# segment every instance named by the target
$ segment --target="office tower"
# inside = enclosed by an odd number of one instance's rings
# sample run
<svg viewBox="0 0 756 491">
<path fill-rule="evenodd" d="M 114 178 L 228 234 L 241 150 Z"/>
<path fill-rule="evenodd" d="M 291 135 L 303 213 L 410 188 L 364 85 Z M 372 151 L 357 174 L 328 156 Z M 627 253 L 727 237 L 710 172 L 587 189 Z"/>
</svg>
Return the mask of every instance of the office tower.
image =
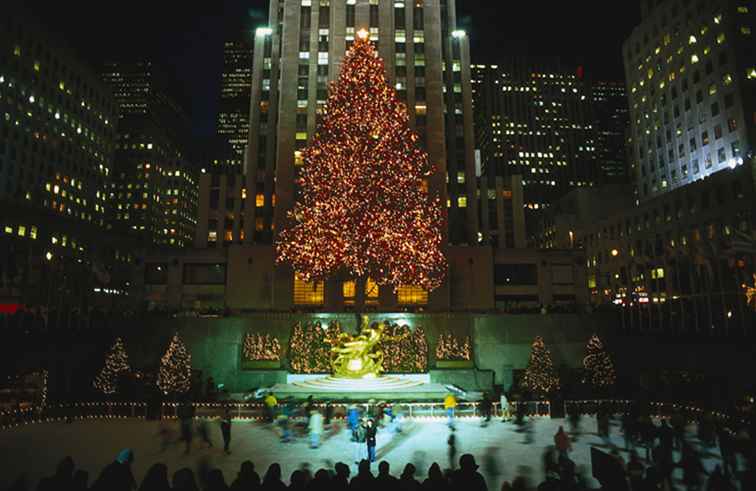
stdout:
<svg viewBox="0 0 756 491">
<path fill-rule="evenodd" d="M 80 308 L 92 294 L 92 267 L 96 262 L 101 271 L 112 266 L 116 260 L 130 260 L 129 244 L 107 233 L 108 196 L 116 140 L 117 106 L 108 88 L 99 80 L 95 71 L 84 63 L 69 47 L 27 13 L 10 5 L 4 12 L 0 34 L 0 210 L 0 296 L 21 303 L 59 308 L 62 302 Z M 107 288 L 115 288 L 115 277 Z"/>
<path fill-rule="evenodd" d="M 111 86 L 120 107 L 118 141 L 116 146 L 115 163 L 109 196 L 111 201 L 113 225 L 116 230 L 131 234 L 146 246 L 184 247 L 191 244 L 194 232 L 198 199 L 198 173 L 188 159 L 188 118 L 180 106 L 167 95 L 155 80 L 154 68 L 150 62 L 108 62 L 101 78 Z"/>
<path fill-rule="evenodd" d="M 753 56 L 754 13 L 748 1 L 715 0 L 711 1 L 641 1 L 642 20 L 624 44 L 623 52 L 629 99 L 637 199 L 645 201 L 720 171 L 725 171 L 753 158 L 753 144 L 756 137 L 756 89 L 756 62 Z"/>
<path fill-rule="evenodd" d="M 629 122 L 627 99 L 624 82 L 608 81 L 596 81 L 591 84 L 591 95 L 594 118 L 594 127 L 596 131 L 596 155 L 602 183 L 623 183 L 628 181 L 626 132 Z"/>
<path fill-rule="evenodd" d="M 477 180 L 474 157 L 468 41 L 465 32 L 456 30 L 455 2 L 445 0 L 417 0 L 412 2 L 388 0 L 317 0 L 275 1 L 270 4 L 269 27 L 258 29 L 255 38 L 249 137 L 245 187 L 262 207 L 245 207 L 245 242 L 271 243 L 275 224 L 282 222 L 294 203 L 296 192 L 294 181 L 303 163 L 301 152 L 315 133 L 318 115 L 327 100 L 327 84 L 338 76 L 342 58 L 360 29 L 367 30 L 385 63 L 387 76 L 407 105 L 412 126 L 416 128 L 436 170 L 429 180 L 430 190 L 448 204 L 449 243 L 478 243 Z"/>
<path fill-rule="evenodd" d="M 231 155 L 218 155 L 213 161 L 213 165 L 220 165 L 233 168 L 241 168 L 244 161 L 244 157 L 249 131 L 249 119 L 252 64 L 252 34 L 247 32 L 240 32 L 238 38 L 224 42 L 223 56 L 224 60 L 217 126 L 218 140 L 228 143 L 234 149 Z"/>
<path fill-rule="evenodd" d="M 597 152 L 590 87 L 583 79 L 581 67 L 565 67 L 556 59 L 542 58 L 504 57 L 498 65 L 473 65 L 476 124 L 476 132 L 481 153 L 480 157 L 488 182 L 498 177 L 507 178 L 516 175 L 522 176 L 524 203 L 530 222 L 534 223 L 540 211 L 550 206 L 572 188 L 595 185 L 600 177 L 597 161 Z"/>
</svg>

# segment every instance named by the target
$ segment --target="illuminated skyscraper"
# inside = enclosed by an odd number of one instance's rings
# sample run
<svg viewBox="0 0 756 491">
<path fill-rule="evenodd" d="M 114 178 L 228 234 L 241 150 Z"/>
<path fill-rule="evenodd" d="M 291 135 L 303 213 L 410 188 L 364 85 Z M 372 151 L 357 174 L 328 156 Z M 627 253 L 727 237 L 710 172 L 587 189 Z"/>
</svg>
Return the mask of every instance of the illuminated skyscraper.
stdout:
<svg viewBox="0 0 756 491">
<path fill-rule="evenodd" d="M 252 34 L 243 31 L 237 39 L 226 41 L 224 45 L 224 65 L 221 83 L 221 90 L 217 123 L 217 134 L 220 140 L 229 143 L 234 153 L 230 156 L 219 156 L 217 165 L 236 166 L 240 168 L 244 161 L 244 157 L 249 131 L 249 118 L 251 87 L 252 59 Z M 212 164 L 216 165 L 215 159 Z"/>
<path fill-rule="evenodd" d="M 498 65 L 473 65 L 473 83 L 475 98 L 476 130 L 480 152 L 481 166 L 489 181 L 499 177 L 521 176 L 524 193 L 524 206 L 530 216 L 535 216 L 573 188 L 595 185 L 601 176 L 597 163 L 595 130 L 590 98 L 590 86 L 582 79 L 582 68 L 565 67 L 556 59 L 521 58 L 503 57 Z"/>
<path fill-rule="evenodd" d="M 637 199 L 645 201 L 720 171 L 725 171 L 752 159 L 756 130 L 756 63 L 753 54 L 755 22 L 752 3 L 740 0 L 714 0 L 705 2 L 645 1 L 641 2 L 642 20 L 624 44 L 623 51 L 626 77 L 629 93 L 633 161 L 631 165 L 635 175 Z"/>
</svg>

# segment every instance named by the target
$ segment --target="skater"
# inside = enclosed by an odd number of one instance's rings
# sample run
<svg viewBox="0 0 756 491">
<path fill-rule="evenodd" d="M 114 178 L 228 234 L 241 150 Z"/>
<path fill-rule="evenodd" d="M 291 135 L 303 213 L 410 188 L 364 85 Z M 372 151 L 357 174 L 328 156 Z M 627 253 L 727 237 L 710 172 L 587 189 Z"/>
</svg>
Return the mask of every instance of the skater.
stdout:
<svg viewBox="0 0 756 491">
<path fill-rule="evenodd" d="M 210 439 L 208 423 L 206 418 L 200 418 L 199 422 L 197 427 L 198 433 L 201 439 L 201 442 L 206 444 L 208 449 L 213 447 L 212 441 Z"/>
<path fill-rule="evenodd" d="M 185 400 L 177 409 L 177 416 L 180 421 L 181 438 L 185 443 L 185 454 L 190 454 L 191 445 L 193 438 L 193 421 L 195 410 L 192 404 Z"/>
<path fill-rule="evenodd" d="M 444 407 L 446 411 L 448 419 L 448 423 L 449 427 L 454 427 L 454 419 L 455 411 L 457 404 L 456 397 L 451 393 L 446 396 L 444 400 Z"/>
<path fill-rule="evenodd" d="M 449 467 L 452 471 L 455 469 L 457 449 L 456 448 L 456 441 L 455 428 L 452 426 L 450 429 L 450 433 L 447 440 L 448 450 Z"/>
<path fill-rule="evenodd" d="M 270 393 L 265 397 L 264 402 L 265 419 L 268 423 L 274 421 L 275 417 L 275 412 L 278 401 L 273 393 Z"/>
<path fill-rule="evenodd" d="M 310 437 L 310 449 L 317 449 L 320 445 L 320 439 L 323 432 L 323 417 L 318 410 L 314 409 L 314 405 L 309 414 L 309 422 L 308 426 Z"/>
<path fill-rule="evenodd" d="M 554 440 L 555 446 L 558 452 L 560 457 L 568 458 L 568 452 L 572 450 L 572 446 L 569 437 L 565 432 L 562 426 L 560 426 L 557 432 L 554 436 Z"/>
<path fill-rule="evenodd" d="M 170 425 L 164 420 L 160 420 L 158 428 L 158 434 L 160 441 L 160 453 L 164 453 L 167 448 L 174 442 L 174 432 Z"/>
<path fill-rule="evenodd" d="M 230 408 L 229 406 L 225 406 L 220 425 L 223 440 L 224 444 L 224 451 L 227 455 L 231 453 L 229 449 L 231 438 L 231 424 L 232 420 Z"/>
<path fill-rule="evenodd" d="M 499 398 L 500 409 L 502 420 L 502 422 L 508 422 L 511 418 L 511 414 L 509 408 L 509 402 L 506 393 L 502 391 Z"/>
<path fill-rule="evenodd" d="M 486 427 L 491 420 L 492 402 L 487 392 L 484 392 L 482 400 L 480 404 L 481 412 L 483 420 L 480 426 Z"/>
<path fill-rule="evenodd" d="M 580 412 L 578 408 L 574 408 L 569 415 L 570 433 L 572 434 L 574 442 L 577 442 L 581 434 L 581 417 Z"/>
<path fill-rule="evenodd" d="M 366 459 L 367 455 L 365 450 L 366 448 L 366 421 L 363 420 L 362 422 L 358 422 L 353 432 L 354 452 L 354 464 L 357 465 L 362 461 Z"/>
<path fill-rule="evenodd" d="M 280 414 L 276 417 L 276 422 L 279 427 L 281 431 L 281 443 L 288 443 L 290 439 L 289 420 L 289 413 L 288 406 L 284 406 L 284 407 Z"/>
<path fill-rule="evenodd" d="M 351 439 L 353 442 L 357 442 L 357 433 L 360 426 L 360 419 L 359 412 L 356 406 L 352 404 L 349 407 L 347 411 L 347 422 L 348 426 L 351 431 Z M 357 463 L 360 461 L 358 459 Z"/>
<path fill-rule="evenodd" d="M 531 418 L 523 421 L 523 426 L 522 426 L 525 437 L 523 444 L 529 445 L 533 443 L 534 439 L 534 420 Z"/>
<path fill-rule="evenodd" d="M 375 462 L 376 458 L 376 438 L 377 428 L 374 419 L 368 419 L 367 422 L 365 436 L 367 445 L 368 457 L 368 461 L 371 463 Z"/>
</svg>

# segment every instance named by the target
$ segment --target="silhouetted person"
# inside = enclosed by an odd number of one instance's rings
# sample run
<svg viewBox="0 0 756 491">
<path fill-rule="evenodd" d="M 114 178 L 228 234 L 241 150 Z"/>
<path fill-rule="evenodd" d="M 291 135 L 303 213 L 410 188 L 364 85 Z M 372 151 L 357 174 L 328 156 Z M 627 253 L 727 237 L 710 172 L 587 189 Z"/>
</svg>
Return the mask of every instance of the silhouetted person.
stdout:
<svg viewBox="0 0 756 491">
<path fill-rule="evenodd" d="M 307 477 L 304 471 L 298 469 L 292 472 L 290 476 L 289 482 L 290 482 L 288 490 L 291 491 L 305 491 L 307 488 Z"/>
<path fill-rule="evenodd" d="M 353 477 L 350 483 L 350 490 L 357 491 L 371 491 L 375 489 L 375 478 L 371 472 L 370 467 L 370 462 L 363 460 L 359 463 L 357 476 Z"/>
<path fill-rule="evenodd" d="M 678 465 L 683 469 L 683 483 L 686 487 L 688 491 L 697 491 L 701 489 L 702 479 L 701 475 L 706 473 L 699 457 L 691 446 L 685 445 L 683 448 L 681 459 Z"/>
<path fill-rule="evenodd" d="M 706 487 L 706 491 L 736 491 L 735 487 L 729 479 L 725 475 L 720 465 L 716 465 L 716 466 L 709 478 Z"/>
<path fill-rule="evenodd" d="M 193 438 L 193 421 L 195 410 L 192 404 L 187 399 L 177 407 L 177 416 L 180 422 L 181 438 L 185 443 L 185 452 L 187 455 L 190 451 Z"/>
<path fill-rule="evenodd" d="M 439 465 L 434 462 L 430 467 L 428 471 L 428 478 L 423 482 L 422 487 L 423 491 L 447 491 L 450 489 L 450 485 L 444 476 Z"/>
<path fill-rule="evenodd" d="M 136 483 L 131 470 L 131 465 L 134 459 L 134 455 L 132 449 L 124 449 L 117 455 L 116 460 L 104 468 L 102 472 L 91 488 L 95 491 L 130 491 L 136 488 Z"/>
<path fill-rule="evenodd" d="M 272 463 L 269 467 L 263 479 L 262 488 L 265 491 L 286 491 L 286 485 L 282 482 L 281 477 L 282 474 L 280 465 L 277 463 Z"/>
<path fill-rule="evenodd" d="M 390 464 L 385 461 L 381 461 L 378 466 L 378 475 L 376 479 L 378 486 L 382 489 L 390 490 L 395 489 L 398 483 L 398 479 L 390 474 Z"/>
<path fill-rule="evenodd" d="M 207 477 L 207 485 L 205 491 L 229 491 L 229 488 L 226 483 L 222 471 L 219 469 L 212 469 L 209 473 Z"/>
<path fill-rule="evenodd" d="M 487 487 L 485 479 L 477 470 L 479 466 L 476 464 L 474 456 L 470 454 L 463 454 L 459 460 L 459 469 L 452 474 L 451 479 L 452 488 L 469 491 L 487 491 Z"/>
<path fill-rule="evenodd" d="M 172 480 L 172 491 L 199 491 L 194 474 L 190 468 L 182 468 L 174 473 Z"/>
<path fill-rule="evenodd" d="M 71 486 L 70 491 L 87 491 L 88 489 L 89 474 L 86 470 L 79 469 L 74 472 Z"/>
<path fill-rule="evenodd" d="M 399 486 L 402 491 L 420 491 L 422 485 L 415 479 L 416 467 L 411 463 L 407 463 L 400 477 L 399 482 Z"/>
<path fill-rule="evenodd" d="M 37 487 L 37 491 L 56 491 L 59 489 L 66 489 L 70 488 L 72 482 L 74 469 L 74 460 L 69 456 L 67 456 L 58 463 L 55 473 L 53 476 L 41 479 Z"/>
<path fill-rule="evenodd" d="M 238 475 L 231 486 L 231 491 L 255 491 L 261 487 L 260 477 L 256 471 L 254 465 L 250 460 L 242 462 Z"/>
<path fill-rule="evenodd" d="M 139 491 L 170 491 L 170 485 L 168 479 L 168 473 L 167 466 L 162 463 L 156 463 L 149 468 L 139 487 Z"/>
<path fill-rule="evenodd" d="M 564 489 L 560 480 L 559 474 L 554 471 L 550 471 L 546 473 L 545 479 L 542 483 L 537 486 L 537 491 L 561 491 Z"/>
<path fill-rule="evenodd" d="M 308 491 L 331 491 L 331 481 L 330 476 L 327 470 L 320 468 L 315 474 L 313 479 L 308 483 L 307 488 Z"/>
<path fill-rule="evenodd" d="M 349 482 L 350 470 L 348 466 L 342 462 L 337 462 L 334 467 L 335 475 L 331 482 L 331 489 L 334 491 L 345 491 L 349 489 Z"/>
<path fill-rule="evenodd" d="M 636 451 L 632 451 L 630 455 L 630 459 L 627 465 L 627 474 L 633 491 L 641 490 L 643 481 L 645 468 Z"/>
</svg>

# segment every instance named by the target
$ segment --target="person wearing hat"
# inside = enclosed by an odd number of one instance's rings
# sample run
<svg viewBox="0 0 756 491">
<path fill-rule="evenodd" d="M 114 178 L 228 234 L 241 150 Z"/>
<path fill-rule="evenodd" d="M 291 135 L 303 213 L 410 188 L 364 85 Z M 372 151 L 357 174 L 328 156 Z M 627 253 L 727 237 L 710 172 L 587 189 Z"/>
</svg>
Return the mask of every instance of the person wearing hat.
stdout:
<svg viewBox="0 0 756 491">
<path fill-rule="evenodd" d="M 451 478 L 452 489 L 463 489 L 467 491 L 488 491 L 487 485 L 484 477 L 477 470 L 479 466 L 476 463 L 474 456 L 470 454 L 463 454 L 459 460 L 459 469 L 452 473 Z"/>
</svg>

